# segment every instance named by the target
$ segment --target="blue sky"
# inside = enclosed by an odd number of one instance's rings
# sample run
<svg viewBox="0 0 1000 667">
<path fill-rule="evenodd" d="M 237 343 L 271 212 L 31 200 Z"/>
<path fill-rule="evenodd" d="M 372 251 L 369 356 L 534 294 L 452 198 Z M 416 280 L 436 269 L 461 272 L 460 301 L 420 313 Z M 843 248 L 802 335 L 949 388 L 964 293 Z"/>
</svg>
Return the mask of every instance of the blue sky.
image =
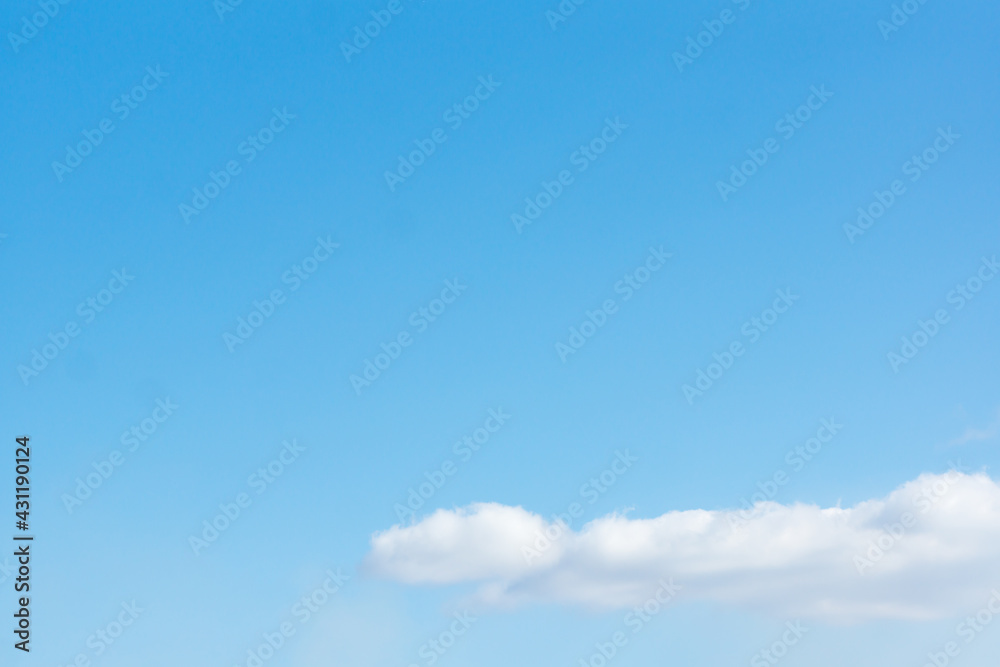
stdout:
<svg viewBox="0 0 1000 667">
<path fill-rule="evenodd" d="M 239 3 L 62 4 L 16 1 L 3 9 L 4 209 L 0 255 L 6 293 L 2 335 L 5 438 L 33 438 L 34 650 L 3 663 L 67 665 L 82 655 L 96 665 L 239 665 L 285 622 L 295 630 L 264 664 L 430 665 L 581 664 L 623 628 L 629 638 L 608 663 L 641 666 L 666 657 L 707 665 L 749 664 L 799 620 L 809 629 L 780 661 L 788 665 L 919 665 L 955 637 L 959 620 L 987 604 L 1000 572 L 981 562 L 1000 544 L 993 527 L 927 519 L 910 545 L 959 524 L 974 578 L 952 587 L 959 564 L 931 559 L 900 570 L 917 592 L 900 598 L 891 587 L 840 601 L 851 613 L 808 613 L 810 588 L 830 572 L 805 554 L 773 568 L 785 583 L 806 572 L 805 593 L 774 597 L 744 565 L 787 544 L 761 527 L 758 544 L 725 550 L 709 535 L 688 545 L 694 557 L 720 564 L 719 580 L 703 581 L 660 552 L 633 553 L 665 568 L 646 582 L 627 567 L 589 570 L 588 521 L 645 520 L 700 509 L 721 521 L 760 490 L 797 540 L 825 520 L 790 507 L 848 508 L 889 497 L 924 474 L 964 473 L 945 506 L 958 517 L 992 498 L 1000 415 L 999 281 L 986 280 L 1000 250 L 995 159 L 998 149 L 997 9 L 986 2 L 916 4 L 895 31 L 892 2 L 824 4 L 737 2 L 582 4 L 558 21 L 559 3 Z M 490 558 L 518 545 L 502 541 L 575 504 L 573 545 L 542 576 Z M 623 621 L 642 585 L 652 594 L 674 565 L 681 591 L 635 635 Z M 996 627 L 987 627 L 953 659 L 977 667 L 1000 645 Z M 427 643 L 452 627 L 457 612 L 477 618 L 446 652 L 428 654 Z M 143 610 L 111 645 L 92 639 L 134 601 Z M 817 436 L 826 419 L 843 426 L 802 466 L 790 452 Z M 221 506 L 241 514 L 206 547 L 192 547 Z M 303 622 L 294 605 L 324 586 L 338 590 Z M 412 490 L 443 480 L 411 515 L 399 519 Z M 846 227 L 881 199 L 886 212 L 861 233 Z M 935 331 L 906 363 L 891 361 L 923 331 Z M 345 48 L 374 19 L 385 23 L 364 47 Z M 117 452 L 98 488 L 76 488 Z M 700 529 L 664 527 L 667 546 Z M 33 32 L 23 22 L 47 7 L 53 15 Z M 500 518 L 473 525 L 485 508 Z"/>
</svg>

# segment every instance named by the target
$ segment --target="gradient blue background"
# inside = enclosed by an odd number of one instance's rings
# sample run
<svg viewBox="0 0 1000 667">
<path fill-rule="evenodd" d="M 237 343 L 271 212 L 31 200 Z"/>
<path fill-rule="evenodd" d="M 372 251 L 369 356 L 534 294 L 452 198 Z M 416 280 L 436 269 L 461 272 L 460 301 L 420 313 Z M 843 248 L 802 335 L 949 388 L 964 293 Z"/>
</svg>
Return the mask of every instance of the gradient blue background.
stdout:
<svg viewBox="0 0 1000 667">
<path fill-rule="evenodd" d="M 997 463 L 996 438 L 949 447 L 968 427 L 985 428 L 997 420 L 1000 281 L 991 283 L 898 375 L 885 356 L 989 256 L 998 253 L 998 10 L 993 2 L 929 2 L 887 41 L 876 26 L 892 12 L 891 2 L 806 3 L 753 1 L 744 13 L 730 2 L 585 4 L 553 32 L 544 16 L 557 2 L 500 3 L 412 2 L 349 64 L 338 46 L 383 3 L 264 3 L 247 0 L 221 21 L 208 3 L 69 3 L 16 54 L 5 39 L 0 62 L 3 97 L 2 386 L 3 438 L 29 433 L 33 443 L 34 649 L 29 658 L 3 646 L 3 664 L 67 665 L 128 600 L 147 611 L 94 665 L 234 665 L 338 565 L 353 578 L 267 665 L 419 665 L 418 646 L 445 628 L 459 589 L 411 589 L 357 575 L 370 535 L 397 522 L 392 506 L 451 454 L 451 445 L 500 405 L 514 417 L 423 509 L 495 500 L 548 515 L 578 498 L 577 488 L 627 446 L 642 462 L 588 510 L 589 518 L 631 507 L 631 516 L 652 517 L 672 509 L 736 507 L 830 416 L 847 426 L 775 499 L 833 505 L 882 496 L 924 471 L 942 472 L 954 459 L 977 471 Z M 542 606 L 483 616 L 439 665 L 576 664 L 621 625 L 621 616 Z M 614 664 L 741 664 L 780 636 L 784 619 L 680 602 L 634 639 Z M 789 665 L 912 665 L 952 636 L 954 621 L 813 628 L 783 663 Z M 614 283 L 661 243 L 674 257 L 581 351 L 562 364 L 553 346 L 613 292 Z M 694 407 L 680 392 L 782 287 L 802 298 Z M 619 117 L 629 128 L 534 224 L 518 234 L 509 220 L 609 118 Z M 186 541 L 293 437 L 308 449 L 210 548 L 195 558 Z M 457 276 L 469 289 L 359 398 L 347 379 L 407 325 L 408 316 Z M 60 498 L 165 396 L 182 406 L 83 506 L 69 515 Z M 853 246 L 841 228 L 948 125 L 962 138 Z M 185 225 L 177 209 L 269 119 L 274 106 L 298 117 L 202 214 Z M 221 338 L 328 234 L 341 248 L 246 343 L 230 354 Z M 804 102 L 814 84 L 835 96 L 726 204 L 714 184 L 774 133 L 775 122 Z M 503 84 L 395 193 L 382 176 L 488 74 Z M 26 387 L 16 370 L 123 266 L 136 280 Z M 156 64 L 170 76 L 60 184 L 50 166 Z M 681 74 L 671 56 L 727 6 L 738 19 Z M 999 637 L 992 627 L 961 658 L 970 667 L 995 652 Z M 1 10 L 5 34 L 38 6 L 19 0 Z M 2 584 L 5 611 L 14 605 L 9 579 Z"/>
</svg>

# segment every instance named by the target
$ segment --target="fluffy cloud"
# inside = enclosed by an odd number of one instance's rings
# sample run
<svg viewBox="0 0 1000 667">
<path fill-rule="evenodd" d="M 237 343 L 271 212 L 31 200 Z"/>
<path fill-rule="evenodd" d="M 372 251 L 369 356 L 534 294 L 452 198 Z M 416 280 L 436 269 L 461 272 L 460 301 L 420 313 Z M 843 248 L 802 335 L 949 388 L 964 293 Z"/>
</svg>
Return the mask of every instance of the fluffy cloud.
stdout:
<svg viewBox="0 0 1000 667">
<path fill-rule="evenodd" d="M 626 608 L 643 602 L 668 578 L 684 587 L 678 599 L 698 599 L 778 614 L 850 622 L 874 618 L 925 619 L 961 612 L 982 601 L 1000 582 L 1000 487 L 984 474 L 922 475 L 882 498 L 847 508 L 761 502 L 751 511 L 677 510 L 652 519 L 631 519 L 619 513 L 596 519 L 574 531 L 572 521 L 549 520 L 520 508 L 485 502 L 454 510 L 440 510 L 411 526 L 396 526 L 374 535 L 365 567 L 373 575 L 410 584 L 475 584 L 478 603 L 506 607 L 533 602 L 560 602 L 599 608 Z"/>
</svg>

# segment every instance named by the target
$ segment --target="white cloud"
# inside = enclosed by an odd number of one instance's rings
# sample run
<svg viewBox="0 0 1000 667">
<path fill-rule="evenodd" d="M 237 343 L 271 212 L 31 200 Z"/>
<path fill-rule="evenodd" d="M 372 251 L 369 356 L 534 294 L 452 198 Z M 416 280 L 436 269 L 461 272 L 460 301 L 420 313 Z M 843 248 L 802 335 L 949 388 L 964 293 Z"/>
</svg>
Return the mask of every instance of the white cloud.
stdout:
<svg viewBox="0 0 1000 667">
<path fill-rule="evenodd" d="M 440 510 L 411 526 L 396 526 L 374 535 L 364 568 L 373 575 L 410 584 L 477 584 L 475 599 L 481 604 L 505 607 L 534 602 L 559 602 L 598 608 L 626 608 L 644 602 L 666 577 L 684 586 L 677 599 L 700 599 L 792 617 L 804 616 L 846 623 L 875 618 L 919 619 L 941 617 L 967 610 L 1000 583 L 1000 488 L 988 475 L 951 472 L 940 475 L 924 474 L 881 499 L 869 500 L 849 508 L 759 503 L 752 512 L 694 510 L 670 512 L 652 519 L 632 519 L 616 513 L 590 522 L 576 530 L 519 508 L 484 502 L 455 510 Z M 546 547 L 545 531 L 558 537 Z"/>
<path fill-rule="evenodd" d="M 991 440 L 1000 434 L 1000 410 L 998 410 L 997 417 L 993 423 L 982 429 L 971 427 L 967 428 L 963 435 L 950 441 L 947 445 L 950 447 L 963 445 L 972 442 Z"/>
</svg>

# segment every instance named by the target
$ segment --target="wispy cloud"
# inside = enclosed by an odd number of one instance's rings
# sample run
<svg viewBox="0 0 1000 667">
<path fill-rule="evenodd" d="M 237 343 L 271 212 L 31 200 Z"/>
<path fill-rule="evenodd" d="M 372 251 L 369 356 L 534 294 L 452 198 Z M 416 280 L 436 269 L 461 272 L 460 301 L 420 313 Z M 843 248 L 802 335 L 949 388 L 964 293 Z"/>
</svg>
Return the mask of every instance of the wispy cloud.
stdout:
<svg viewBox="0 0 1000 667">
<path fill-rule="evenodd" d="M 1000 435 L 1000 409 L 998 409 L 996 417 L 993 422 L 984 428 L 969 428 L 960 436 L 948 442 L 948 447 L 958 446 L 973 442 L 983 441 L 992 439 Z"/>
</svg>

